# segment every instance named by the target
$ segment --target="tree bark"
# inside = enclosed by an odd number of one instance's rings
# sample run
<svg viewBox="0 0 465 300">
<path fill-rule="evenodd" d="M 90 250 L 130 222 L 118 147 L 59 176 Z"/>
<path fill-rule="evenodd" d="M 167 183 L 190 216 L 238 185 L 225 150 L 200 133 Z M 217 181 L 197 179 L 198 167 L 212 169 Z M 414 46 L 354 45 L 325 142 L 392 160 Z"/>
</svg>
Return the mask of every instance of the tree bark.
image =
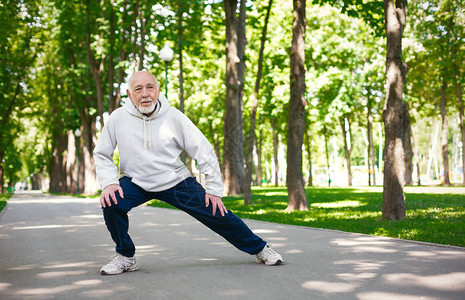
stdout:
<svg viewBox="0 0 465 300">
<path fill-rule="evenodd" d="M 441 89 L 441 114 L 442 120 L 441 143 L 442 148 L 443 166 L 443 180 L 442 185 L 446 185 L 446 186 L 450 185 L 449 170 L 449 166 L 448 143 L 447 137 L 448 129 L 447 122 L 446 99 L 446 92 L 447 84 L 443 76 L 443 83 Z"/>
<path fill-rule="evenodd" d="M 305 0 L 293 0 L 294 19 L 293 24 L 293 30 L 292 45 L 290 53 L 290 67 L 291 71 L 290 80 L 290 92 L 289 115 L 287 138 L 287 176 L 286 176 L 288 191 L 288 199 L 289 203 L 286 210 L 290 211 L 297 210 L 308 210 L 308 206 L 305 193 L 302 169 L 302 151 L 303 137 L 305 126 L 305 68 L 304 64 L 305 60 L 305 29 L 306 25 L 305 10 Z"/>
<path fill-rule="evenodd" d="M 240 1 L 240 9 L 239 18 L 236 13 L 237 5 L 237 0 L 225 0 L 224 5 L 226 20 L 226 78 L 225 82 L 226 86 L 226 99 L 224 121 L 224 149 L 223 153 L 225 193 L 229 195 L 236 195 L 242 193 L 244 184 L 245 174 L 243 163 L 244 163 L 244 141 L 242 111 L 242 95 L 244 80 L 245 67 L 244 54 L 246 41 L 245 38 L 245 0 Z"/>
<path fill-rule="evenodd" d="M 348 185 L 352 187 L 352 181 L 351 164 L 350 160 L 352 148 L 352 139 L 350 125 L 349 121 L 347 117 L 344 117 L 340 118 L 340 123 L 343 135 L 344 145 L 344 151 L 347 170 L 348 181 Z M 346 129 L 346 127 L 346 120 L 348 125 Z"/>
<path fill-rule="evenodd" d="M 258 96 L 262 74 L 264 50 L 266 41 L 267 30 L 269 18 L 273 0 L 269 0 L 269 2 L 266 13 L 263 30 L 262 29 L 261 43 L 259 52 L 258 67 L 253 98 L 252 110 L 250 120 L 250 129 L 248 138 L 247 143 L 247 151 L 246 168 L 244 190 L 244 200 L 245 204 L 251 204 L 251 186 L 252 182 L 253 162 L 253 150 L 256 137 L 255 134 L 255 129 L 256 117 L 258 102 Z"/>
<path fill-rule="evenodd" d="M 50 160 L 49 170 L 50 182 L 50 192 L 55 193 L 63 193 L 67 192 L 66 179 L 66 157 L 65 157 L 68 144 L 68 138 L 67 134 L 58 131 L 53 134 L 52 143 L 52 156 Z"/>
<path fill-rule="evenodd" d="M 395 6 L 392 0 L 384 0 L 385 25 L 387 36 L 386 71 L 386 99 L 383 114 L 383 119 L 385 127 L 384 181 L 383 192 L 383 196 L 382 219 L 397 220 L 405 218 L 405 199 L 403 191 L 404 183 L 404 152 L 403 145 L 405 122 L 404 106 L 402 98 L 403 88 L 407 70 L 407 66 L 402 60 L 402 38 L 405 25 L 407 4 L 405 0 L 396 0 Z"/>
</svg>

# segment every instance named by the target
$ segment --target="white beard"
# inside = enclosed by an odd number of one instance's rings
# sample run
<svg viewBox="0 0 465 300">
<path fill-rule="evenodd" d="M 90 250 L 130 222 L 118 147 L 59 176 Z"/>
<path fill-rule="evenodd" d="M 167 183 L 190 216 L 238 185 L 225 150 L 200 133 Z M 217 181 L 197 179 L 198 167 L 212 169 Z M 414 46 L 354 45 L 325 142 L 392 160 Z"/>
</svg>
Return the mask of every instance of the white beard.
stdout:
<svg viewBox="0 0 465 300">
<path fill-rule="evenodd" d="M 149 114 L 153 112 L 155 110 L 156 106 L 154 102 L 155 101 L 151 101 L 151 106 L 149 107 L 142 107 L 142 102 L 139 104 L 138 109 L 141 112 L 139 113 L 145 114 Z"/>
</svg>

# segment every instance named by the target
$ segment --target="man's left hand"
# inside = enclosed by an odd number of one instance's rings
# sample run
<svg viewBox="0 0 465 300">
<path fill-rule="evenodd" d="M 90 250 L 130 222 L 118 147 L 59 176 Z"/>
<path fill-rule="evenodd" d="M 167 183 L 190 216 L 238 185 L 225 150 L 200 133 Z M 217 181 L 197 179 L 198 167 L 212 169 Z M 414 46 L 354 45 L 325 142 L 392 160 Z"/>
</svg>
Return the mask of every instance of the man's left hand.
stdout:
<svg viewBox="0 0 465 300">
<path fill-rule="evenodd" d="M 217 208 L 220 212 L 221 216 L 223 216 L 228 213 L 228 212 L 221 199 L 221 197 L 220 197 L 206 193 L 205 196 L 205 200 L 206 206 L 207 208 L 210 204 L 211 201 L 212 207 L 212 214 L 215 216 Z"/>
</svg>

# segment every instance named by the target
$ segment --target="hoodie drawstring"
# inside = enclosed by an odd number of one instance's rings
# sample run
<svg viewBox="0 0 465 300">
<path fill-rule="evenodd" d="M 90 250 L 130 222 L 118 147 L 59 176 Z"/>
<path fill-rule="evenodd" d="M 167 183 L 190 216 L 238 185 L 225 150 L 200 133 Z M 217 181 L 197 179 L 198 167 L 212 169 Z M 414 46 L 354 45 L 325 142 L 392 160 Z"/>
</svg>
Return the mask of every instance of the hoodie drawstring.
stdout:
<svg viewBox="0 0 465 300">
<path fill-rule="evenodd" d="M 144 149 L 147 149 L 147 144 L 149 149 L 150 147 L 151 149 L 151 131 L 150 118 L 143 117 L 144 131 Z M 148 133 L 149 131 L 148 138 L 148 143 L 147 140 L 147 136 L 146 123 L 146 119 L 148 122 Z"/>
</svg>

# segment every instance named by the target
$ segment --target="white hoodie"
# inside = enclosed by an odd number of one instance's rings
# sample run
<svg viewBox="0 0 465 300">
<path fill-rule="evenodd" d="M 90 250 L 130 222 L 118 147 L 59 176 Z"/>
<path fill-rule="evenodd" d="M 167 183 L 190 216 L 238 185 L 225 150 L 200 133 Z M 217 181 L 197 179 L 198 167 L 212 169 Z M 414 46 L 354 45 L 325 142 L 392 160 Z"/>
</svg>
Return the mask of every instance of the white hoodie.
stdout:
<svg viewBox="0 0 465 300">
<path fill-rule="evenodd" d="M 207 193 L 221 197 L 223 193 L 223 185 L 218 160 L 210 143 L 195 125 L 180 111 L 170 106 L 166 98 L 160 94 L 157 110 L 149 117 L 142 115 L 132 101 L 128 100 L 123 107 L 119 108 L 112 113 L 104 126 L 94 151 L 94 157 L 98 180 L 102 190 L 110 184 L 118 184 L 118 169 L 112 159 L 116 144 L 120 154 L 120 177 L 125 176 L 132 178 L 132 182 L 147 191 L 154 192 L 164 191 L 192 176 L 190 172 L 180 159 L 180 154 L 184 149 L 196 161 L 199 169 L 205 176 L 206 180 L 205 187 Z"/>
</svg>

